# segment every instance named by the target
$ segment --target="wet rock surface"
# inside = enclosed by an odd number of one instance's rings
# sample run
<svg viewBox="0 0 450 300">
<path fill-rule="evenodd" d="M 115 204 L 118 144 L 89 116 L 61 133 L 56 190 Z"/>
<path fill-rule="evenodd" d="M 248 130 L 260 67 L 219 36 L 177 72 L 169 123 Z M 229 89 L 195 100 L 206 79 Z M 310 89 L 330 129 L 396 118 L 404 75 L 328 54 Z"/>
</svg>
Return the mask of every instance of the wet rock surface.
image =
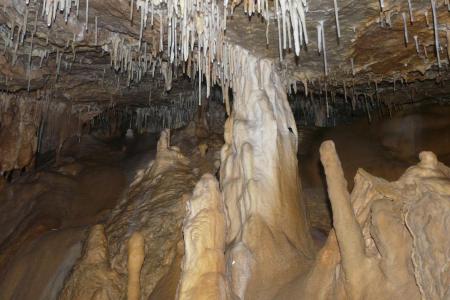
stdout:
<svg viewBox="0 0 450 300">
<path fill-rule="evenodd" d="M 122 152 L 99 140 L 86 136 L 62 152 L 60 161 L 33 173 L 18 177 L 11 183 L 5 186 L 0 195 L 0 206 L 2 227 L 0 245 L 0 262 L 1 268 L 0 283 L 3 299 L 29 299 L 30 297 L 38 299 L 56 299 L 65 279 L 71 271 L 74 263 L 80 257 L 88 226 L 103 221 L 117 202 L 126 185 L 127 179 L 120 165 L 120 161 L 124 156 Z M 22 289 L 21 285 L 27 285 L 28 289 Z"/>
<path fill-rule="evenodd" d="M 91 264 L 89 256 L 96 256 L 97 247 L 92 249 L 91 243 L 99 243 L 89 239 L 84 250 L 85 255 L 76 266 L 74 272 L 69 278 L 61 295 L 62 299 L 94 299 L 98 293 L 108 295 L 109 299 L 118 299 L 127 296 L 127 290 L 129 251 L 128 241 L 134 233 L 139 233 L 142 237 L 145 245 L 143 254 L 145 258 L 140 271 L 140 290 L 141 298 L 158 299 L 157 295 L 171 295 L 171 299 L 176 295 L 177 281 L 181 268 L 181 258 L 184 252 L 183 245 L 182 227 L 188 200 L 199 175 L 198 162 L 208 158 L 202 158 L 196 147 L 189 148 L 193 151 L 192 157 L 200 157 L 195 160 L 190 160 L 181 152 L 177 146 L 171 146 L 170 132 L 167 130 L 162 132 L 157 147 L 156 158 L 138 170 L 126 194 L 112 212 L 104 226 L 91 229 L 91 236 L 100 235 L 102 259 L 101 263 Z M 195 134 L 189 129 L 175 133 L 173 140 L 181 140 L 185 138 L 195 139 Z M 211 162 L 206 168 L 214 172 L 214 166 Z M 113 280 L 105 280 L 112 276 Z M 79 294 L 82 289 L 84 294 Z M 172 280 L 174 284 L 168 284 Z"/>
<path fill-rule="evenodd" d="M 447 0 L 418 1 L 362 0 L 315 1 L 115 0 L 107 1 L 3 0 L 0 9 L 0 299 L 213 299 L 313 299 L 448 298 L 449 274 L 443 266 L 448 260 L 448 176 L 449 151 L 449 90 L 449 4 Z M 410 113 L 409 107 L 424 109 Z"/>
</svg>

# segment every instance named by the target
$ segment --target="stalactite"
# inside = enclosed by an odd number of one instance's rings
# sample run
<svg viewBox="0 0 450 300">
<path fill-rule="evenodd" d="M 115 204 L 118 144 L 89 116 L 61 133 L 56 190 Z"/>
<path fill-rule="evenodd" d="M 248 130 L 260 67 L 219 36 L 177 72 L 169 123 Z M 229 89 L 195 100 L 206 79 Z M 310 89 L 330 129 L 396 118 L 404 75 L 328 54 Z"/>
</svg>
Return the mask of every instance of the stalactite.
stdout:
<svg viewBox="0 0 450 300">
<path fill-rule="evenodd" d="M 419 36 L 415 35 L 412 37 L 414 38 L 416 50 L 417 54 L 419 54 L 419 48 L 418 37 Z"/>
<path fill-rule="evenodd" d="M 326 116 L 328 120 L 330 116 L 330 112 L 329 109 L 330 111 L 328 100 L 327 82 L 325 80 L 325 94 L 326 110 Z"/>
<path fill-rule="evenodd" d="M 97 47 L 98 43 L 98 18 L 99 17 L 95 16 L 95 44 Z"/>
<path fill-rule="evenodd" d="M 130 9 L 130 21 L 134 20 L 133 19 L 134 5 L 133 6 L 134 0 L 131 0 Z"/>
<path fill-rule="evenodd" d="M 199 88 L 198 101 L 198 105 L 201 106 L 201 101 L 202 99 L 201 94 L 202 76 L 201 61 L 200 48 L 198 48 L 198 84 Z"/>
<path fill-rule="evenodd" d="M 188 72 L 193 68 L 198 71 L 199 85 L 201 86 L 204 75 L 206 82 L 208 96 L 210 85 L 219 81 L 228 89 L 234 84 L 229 80 L 237 67 L 225 61 L 232 61 L 226 52 L 223 31 L 226 27 L 227 2 L 224 7 L 213 2 L 204 2 L 196 1 L 198 5 L 194 5 L 194 1 L 161 1 L 167 4 L 167 11 L 157 10 L 159 14 L 160 35 L 159 52 L 164 52 L 165 37 L 169 41 L 167 51 L 170 62 L 175 65 L 168 68 L 171 77 L 174 69 L 174 76 L 177 76 L 178 54 L 185 63 L 190 60 Z M 280 61 L 283 57 L 281 43 L 289 41 L 289 48 L 294 48 L 295 54 L 299 55 L 302 46 L 308 44 L 308 37 L 305 17 L 308 7 L 306 0 L 296 1 L 276 0 L 275 5 L 276 15 L 279 32 Z M 117 88 L 120 89 L 120 76 L 125 76 L 128 86 L 141 80 L 147 72 L 147 52 L 145 48 L 143 54 L 140 50 L 141 42 L 137 47 L 113 34 L 108 45 L 102 41 L 105 46 L 101 48 L 111 53 L 111 65 L 121 75 L 117 77 Z M 66 22 L 71 9 L 75 4 L 78 17 L 79 1 L 55 0 L 43 0 L 42 14 L 50 28 L 58 14 L 58 9 L 63 12 Z M 143 39 L 143 30 L 146 26 L 147 16 L 151 13 L 151 24 L 153 24 L 154 6 L 156 2 L 150 0 L 140 1 L 131 0 L 130 9 L 130 19 L 132 20 L 135 6 L 141 14 L 140 33 L 140 41 L 144 42 L 144 49 L 147 43 Z M 250 14 L 257 12 L 266 20 L 268 29 L 270 20 L 269 5 L 267 1 L 257 1 L 256 3 L 248 2 L 247 9 Z M 325 45 L 325 31 L 322 24 L 322 36 L 320 42 L 323 48 L 325 75 L 328 76 L 328 70 Z M 88 30 L 89 20 L 89 1 L 86 0 L 86 8 L 85 29 Z M 98 45 L 98 18 L 95 16 L 95 45 Z M 57 76 L 60 76 L 60 66 L 62 55 L 57 53 Z M 335 8 L 337 32 L 340 36 L 337 2 Z M 152 76 L 156 66 L 162 66 L 160 62 L 151 63 Z M 151 57 L 162 54 L 152 52 Z M 201 26 L 197 27 L 197 22 L 201 22 Z M 155 50 L 157 42 L 152 44 Z M 199 92 L 199 103 L 201 103 L 201 96 Z M 167 31 L 163 28 L 167 24 Z M 41 65 L 44 58 L 41 56 Z M 194 52 L 196 46 L 198 53 Z M 280 31 L 283 24 L 283 32 Z M 195 54 L 192 58 L 191 53 Z"/>
<path fill-rule="evenodd" d="M 58 79 L 60 75 L 60 71 L 62 55 L 64 53 L 60 53 L 59 49 L 57 50 L 56 59 L 56 63 L 57 67 L 56 74 L 56 79 Z"/>
<path fill-rule="evenodd" d="M 339 22 L 339 17 L 338 13 L 339 9 L 337 4 L 337 0 L 334 0 L 334 6 L 335 18 L 336 26 L 337 36 L 340 40 L 341 36 L 341 34 Z"/>
<path fill-rule="evenodd" d="M 280 61 L 283 61 L 283 55 L 281 39 L 281 30 L 280 19 L 280 15 L 278 3 L 279 0 L 275 0 L 275 4 L 276 10 L 277 21 L 278 37 L 279 53 Z"/>
<path fill-rule="evenodd" d="M 325 36 L 324 21 L 322 20 L 319 22 L 320 26 L 320 30 L 318 30 L 318 32 L 320 31 L 320 37 L 318 37 L 321 42 L 321 46 L 323 53 L 324 66 L 324 70 L 325 76 L 328 76 L 328 67 L 327 60 L 326 47 Z"/>
<path fill-rule="evenodd" d="M 435 0 L 431 0 L 432 11 L 433 15 L 434 34 L 435 40 L 435 44 L 436 54 L 438 66 L 439 70 L 441 67 L 440 51 L 439 34 L 439 27 L 437 19 L 436 5 Z"/>
<path fill-rule="evenodd" d="M 354 63 L 354 59 L 352 58 L 350 58 L 351 68 L 352 76 L 354 77 L 356 73 L 355 72 Z"/>
<path fill-rule="evenodd" d="M 86 2 L 86 7 L 85 12 L 86 10 L 85 23 L 85 28 L 86 32 L 88 31 L 88 27 L 89 15 L 89 0 L 85 0 Z"/>
<path fill-rule="evenodd" d="M 13 56 L 12 65 L 14 66 L 17 60 L 17 53 L 20 41 L 21 32 L 22 28 L 22 25 L 19 25 L 19 27 L 16 41 L 15 46 L 13 52 Z"/>
<path fill-rule="evenodd" d="M 414 17 L 412 9 L 411 0 L 408 0 L 408 8 L 410 17 L 410 21 L 412 25 L 414 22 Z"/>
<path fill-rule="evenodd" d="M 164 48 L 163 47 L 163 25 L 162 14 L 158 15 L 160 16 L 160 23 L 159 21 L 160 29 L 160 39 L 159 48 L 159 52 L 163 52 Z"/>
<path fill-rule="evenodd" d="M 347 82 L 343 81 L 344 98 L 344 101 L 346 104 L 347 100 L 347 92 L 346 83 Z"/>
<path fill-rule="evenodd" d="M 372 118 L 370 112 L 366 96 L 364 93 L 364 101 L 366 109 L 366 110 L 368 117 L 369 122 L 372 122 Z"/>
<path fill-rule="evenodd" d="M 167 103 L 163 104 L 154 104 L 148 107 L 141 107 L 136 109 L 135 111 L 131 110 L 127 113 L 131 116 L 131 115 L 135 114 L 135 118 L 133 123 L 134 128 L 140 133 L 147 132 L 158 132 L 166 128 L 170 128 L 175 129 L 187 125 L 190 120 L 192 120 L 197 108 L 196 104 L 197 100 L 197 92 L 186 95 L 179 94 L 178 99 L 175 98 Z M 149 96 L 151 99 L 151 91 Z"/>
<path fill-rule="evenodd" d="M 322 26 L 319 22 L 316 27 L 317 31 L 317 38 L 318 50 L 319 54 L 321 53 L 322 49 Z"/>
<path fill-rule="evenodd" d="M 20 43 L 23 44 L 24 42 L 25 36 L 27 31 L 27 27 L 28 17 L 29 11 L 28 6 L 26 6 L 25 11 L 24 19 L 22 27 L 23 28 L 22 33 L 22 35 L 20 37 Z"/>
<path fill-rule="evenodd" d="M 405 46 L 407 46 L 409 41 L 408 38 L 408 32 L 406 20 L 406 15 L 403 11 L 402 15 L 403 23 L 404 34 L 404 38 Z"/>
</svg>

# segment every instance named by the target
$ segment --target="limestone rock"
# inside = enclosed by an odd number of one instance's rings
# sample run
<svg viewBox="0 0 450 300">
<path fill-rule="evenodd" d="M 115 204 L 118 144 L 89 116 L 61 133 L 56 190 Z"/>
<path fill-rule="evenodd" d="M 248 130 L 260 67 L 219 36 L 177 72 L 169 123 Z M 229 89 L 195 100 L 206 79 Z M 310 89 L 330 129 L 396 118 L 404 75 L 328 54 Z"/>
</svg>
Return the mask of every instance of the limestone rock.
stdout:
<svg viewBox="0 0 450 300">
<path fill-rule="evenodd" d="M 195 187 L 192 198 L 188 201 L 188 211 L 184 223 L 183 229 L 185 245 L 185 254 L 182 267 L 182 274 L 177 298 L 181 300 L 212 299 L 231 299 L 229 286 L 226 275 L 225 254 L 225 244 L 226 222 L 225 208 L 217 180 L 211 174 L 204 174 Z"/>
<path fill-rule="evenodd" d="M 92 299 L 89 297 L 109 297 L 109 291 L 114 291 L 112 298 L 98 298 L 102 299 L 120 299 L 127 295 L 127 283 L 129 279 L 129 253 L 135 251 L 129 248 L 130 237 L 136 232 L 144 239 L 138 243 L 140 248 L 139 256 L 145 257 L 140 270 L 140 299 L 148 299 L 156 287 L 164 287 L 162 281 L 167 280 L 166 275 L 180 269 L 179 261 L 179 244 L 182 239 L 182 225 L 185 213 L 186 201 L 195 184 L 194 177 L 187 158 L 177 149 L 170 146 L 170 131 L 163 131 L 158 144 L 158 150 L 155 161 L 151 162 L 147 168 L 138 172 L 134 181 L 127 194 L 113 211 L 111 216 L 106 223 L 104 241 L 108 252 L 104 264 L 108 266 L 108 272 L 112 272 L 116 281 L 105 281 L 103 289 L 108 293 L 102 292 L 86 294 L 84 299 Z M 85 284 L 89 286 L 90 277 L 95 284 L 96 272 L 104 272 L 105 267 L 98 264 L 92 267 L 93 271 L 88 273 L 74 272 L 65 287 L 64 296 L 68 299 L 82 287 L 71 283 L 86 280 Z M 163 292 L 175 295 L 176 285 L 164 288 L 174 289 Z M 132 280 L 136 286 L 136 273 Z M 77 265 L 76 269 L 85 269 Z M 84 288 L 86 292 L 93 289 Z M 80 264 L 84 264 L 83 259 Z"/>
<path fill-rule="evenodd" d="M 234 46 L 232 56 L 235 60 L 234 64 L 240 66 L 240 72 L 236 74 L 233 82 L 234 92 L 233 112 L 225 125 L 225 144 L 222 149 L 220 177 L 223 195 L 227 211 L 227 243 L 230 247 L 227 251 L 228 266 L 232 279 L 232 291 L 242 299 L 270 299 L 275 295 L 278 289 L 306 269 L 313 256 L 313 247 L 304 205 L 301 200 L 297 156 L 297 132 L 295 122 L 284 91 L 279 88 L 283 84 L 270 60 L 259 59 L 243 49 Z"/>
<path fill-rule="evenodd" d="M 117 299 L 123 296 L 123 285 L 119 274 L 112 269 L 108 261 L 108 247 L 103 225 L 97 225 L 92 228 L 88 238 L 82 259 L 76 266 L 60 297 L 61 299 L 80 300 L 98 300 Z"/>
<path fill-rule="evenodd" d="M 351 194 L 347 190 L 347 184 L 333 142 L 327 141 L 321 145 L 321 157 L 327 178 L 328 192 L 332 203 L 334 229 L 330 234 L 326 244 L 319 253 L 313 267 L 307 275 L 294 281 L 280 292 L 277 299 L 290 299 L 294 295 L 315 299 L 447 299 L 450 294 L 450 271 L 443 266 L 449 261 L 448 244 L 450 205 L 450 169 L 439 162 L 432 152 L 421 152 L 419 164 L 408 169 L 398 181 L 389 182 L 371 175 L 360 169 L 355 178 L 355 186 Z"/>
</svg>

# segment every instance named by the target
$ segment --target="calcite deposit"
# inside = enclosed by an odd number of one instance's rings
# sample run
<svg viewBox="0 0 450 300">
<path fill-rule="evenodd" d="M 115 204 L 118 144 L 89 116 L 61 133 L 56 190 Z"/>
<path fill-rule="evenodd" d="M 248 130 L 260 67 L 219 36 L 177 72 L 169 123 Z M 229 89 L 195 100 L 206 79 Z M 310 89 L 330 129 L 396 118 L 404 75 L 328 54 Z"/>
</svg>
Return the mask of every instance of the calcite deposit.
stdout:
<svg viewBox="0 0 450 300">
<path fill-rule="evenodd" d="M 450 0 L 294 0 L 0 0 L 0 299 L 80 299 L 181 300 L 214 299 L 450 299 L 450 169 L 450 111 L 449 106 Z"/>
<path fill-rule="evenodd" d="M 325 245 L 318 254 L 314 266 L 306 277 L 293 282 L 279 295 L 279 299 L 289 299 L 294 295 L 306 295 L 315 299 L 378 299 L 382 298 L 429 299 L 445 299 L 450 293 L 448 282 L 450 274 L 447 269 L 441 267 L 448 258 L 448 251 L 444 250 L 448 242 L 445 237 L 449 231 L 449 224 L 446 215 L 450 208 L 449 197 L 450 185 L 449 168 L 438 161 L 433 152 L 420 152 L 420 163 L 409 168 L 398 181 L 390 182 L 373 176 L 360 169 L 355 178 L 355 187 L 350 195 L 347 189 L 347 184 L 343 175 L 341 163 L 337 155 L 333 142 L 327 141 L 321 145 L 321 157 L 326 174 L 329 193 L 333 210 L 333 228 Z"/>
</svg>

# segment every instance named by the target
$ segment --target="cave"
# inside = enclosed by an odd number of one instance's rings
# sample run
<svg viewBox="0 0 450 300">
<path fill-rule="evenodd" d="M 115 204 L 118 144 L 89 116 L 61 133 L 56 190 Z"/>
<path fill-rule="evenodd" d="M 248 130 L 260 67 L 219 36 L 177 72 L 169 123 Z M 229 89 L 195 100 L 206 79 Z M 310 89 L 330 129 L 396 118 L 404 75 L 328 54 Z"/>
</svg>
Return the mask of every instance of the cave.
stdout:
<svg viewBox="0 0 450 300">
<path fill-rule="evenodd" d="M 450 299 L 450 9 L 450 0 L 91 0 L 0 0 L 0 300 L 122 300 L 219 300 Z"/>
</svg>

